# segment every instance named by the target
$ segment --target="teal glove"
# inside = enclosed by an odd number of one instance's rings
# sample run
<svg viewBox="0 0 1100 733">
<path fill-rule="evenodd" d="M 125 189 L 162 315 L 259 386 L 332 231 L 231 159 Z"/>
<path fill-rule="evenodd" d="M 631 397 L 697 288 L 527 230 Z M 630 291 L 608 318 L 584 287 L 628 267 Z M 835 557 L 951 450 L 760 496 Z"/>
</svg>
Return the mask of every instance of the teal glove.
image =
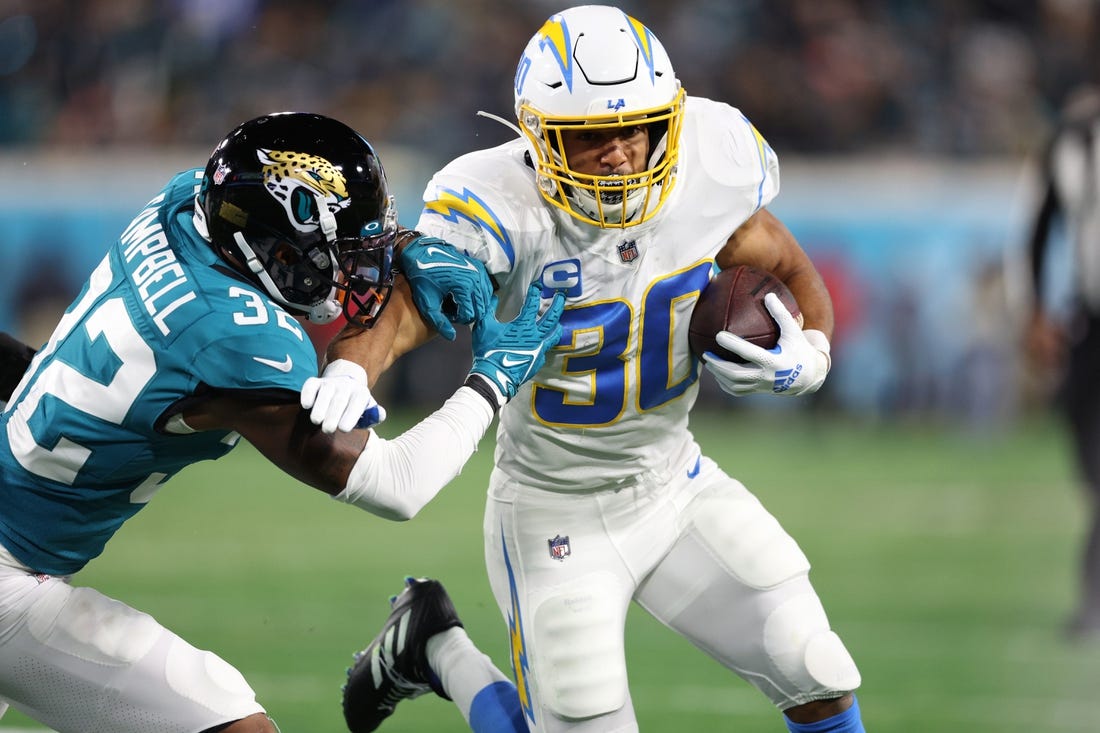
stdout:
<svg viewBox="0 0 1100 733">
<path fill-rule="evenodd" d="M 541 286 L 533 283 L 529 288 L 525 302 L 518 316 L 509 323 L 501 323 L 495 318 L 496 297 L 492 298 L 492 310 L 475 322 L 472 331 L 474 359 L 465 385 L 474 389 L 489 401 L 493 409 L 498 409 L 514 396 L 520 386 L 531 378 L 544 364 L 546 351 L 558 344 L 562 331 L 559 321 L 564 309 L 565 297 L 557 292 L 542 317 L 537 316 L 541 300 Z"/>
<path fill-rule="evenodd" d="M 400 268 L 410 285 L 414 302 L 421 316 L 447 340 L 455 340 L 456 332 L 453 323 L 472 323 L 491 311 L 490 302 L 493 296 L 493 286 L 484 265 L 479 261 L 464 254 L 442 239 L 419 235 L 403 247 L 400 254 Z"/>
</svg>

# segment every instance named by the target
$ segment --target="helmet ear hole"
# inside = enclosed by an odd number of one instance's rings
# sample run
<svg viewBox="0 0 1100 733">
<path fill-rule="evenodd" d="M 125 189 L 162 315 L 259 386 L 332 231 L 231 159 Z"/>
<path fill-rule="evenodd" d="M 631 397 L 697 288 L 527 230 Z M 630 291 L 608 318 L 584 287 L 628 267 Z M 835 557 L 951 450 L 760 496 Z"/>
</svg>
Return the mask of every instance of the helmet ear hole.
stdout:
<svg viewBox="0 0 1100 733">
<path fill-rule="evenodd" d="M 280 242 L 275 245 L 272 256 L 277 262 L 285 266 L 295 266 L 301 259 L 297 251 L 287 242 Z"/>
</svg>

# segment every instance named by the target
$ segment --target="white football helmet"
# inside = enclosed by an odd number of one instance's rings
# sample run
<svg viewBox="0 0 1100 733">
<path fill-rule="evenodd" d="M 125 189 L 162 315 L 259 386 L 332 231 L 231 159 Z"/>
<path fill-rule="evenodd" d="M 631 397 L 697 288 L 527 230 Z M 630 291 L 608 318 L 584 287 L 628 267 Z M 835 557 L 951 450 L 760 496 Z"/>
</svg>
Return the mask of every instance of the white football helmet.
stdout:
<svg viewBox="0 0 1100 733">
<path fill-rule="evenodd" d="M 662 44 L 644 25 L 614 6 L 576 6 L 550 17 L 528 43 L 519 62 L 515 79 L 515 108 L 521 130 L 527 138 L 536 167 L 538 187 L 545 200 L 582 221 L 602 227 L 630 227 L 652 218 L 672 190 L 676 171 L 685 94 Z M 563 152 L 562 130 L 575 130 L 578 125 L 601 128 L 635 125 L 644 120 L 649 127 L 650 145 L 647 169 L 626 175 L 588 175 L 572 169 Z"/>
</svg>

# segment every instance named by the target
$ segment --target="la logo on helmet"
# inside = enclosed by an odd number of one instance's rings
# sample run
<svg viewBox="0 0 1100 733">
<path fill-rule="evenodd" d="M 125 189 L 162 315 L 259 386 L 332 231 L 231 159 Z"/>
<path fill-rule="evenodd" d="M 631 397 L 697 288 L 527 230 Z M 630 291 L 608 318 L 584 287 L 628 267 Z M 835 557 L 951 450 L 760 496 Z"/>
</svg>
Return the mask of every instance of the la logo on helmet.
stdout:
<svg viewBox="0 0 1100 733">
<path fill-rule="evenodd" d="M 622 108 L 626 106 L 624 98 L 620 98 L 616 100 L 607 100 L 607 109 L 613 111 L 617 111 Z"/>
</svg>

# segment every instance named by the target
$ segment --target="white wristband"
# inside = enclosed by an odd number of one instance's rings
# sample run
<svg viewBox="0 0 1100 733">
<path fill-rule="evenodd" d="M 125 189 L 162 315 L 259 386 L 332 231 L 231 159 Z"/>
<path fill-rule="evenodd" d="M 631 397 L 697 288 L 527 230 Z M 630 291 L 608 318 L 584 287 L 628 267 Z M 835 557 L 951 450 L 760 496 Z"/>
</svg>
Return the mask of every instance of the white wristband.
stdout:
<svg viewBox="0 0 1100 733">
<path fill-rule="evenodd" d="M 495 414 L 483 396 L 464 385 L 435 412 L 393 440 L 383 439 L 373 430 L 349 475 L 345 488 L 334 498 L 384 518 L 399 521 L 409 520 L 458 474 L 472 454 L 491 423 Z"/>
</svg>

